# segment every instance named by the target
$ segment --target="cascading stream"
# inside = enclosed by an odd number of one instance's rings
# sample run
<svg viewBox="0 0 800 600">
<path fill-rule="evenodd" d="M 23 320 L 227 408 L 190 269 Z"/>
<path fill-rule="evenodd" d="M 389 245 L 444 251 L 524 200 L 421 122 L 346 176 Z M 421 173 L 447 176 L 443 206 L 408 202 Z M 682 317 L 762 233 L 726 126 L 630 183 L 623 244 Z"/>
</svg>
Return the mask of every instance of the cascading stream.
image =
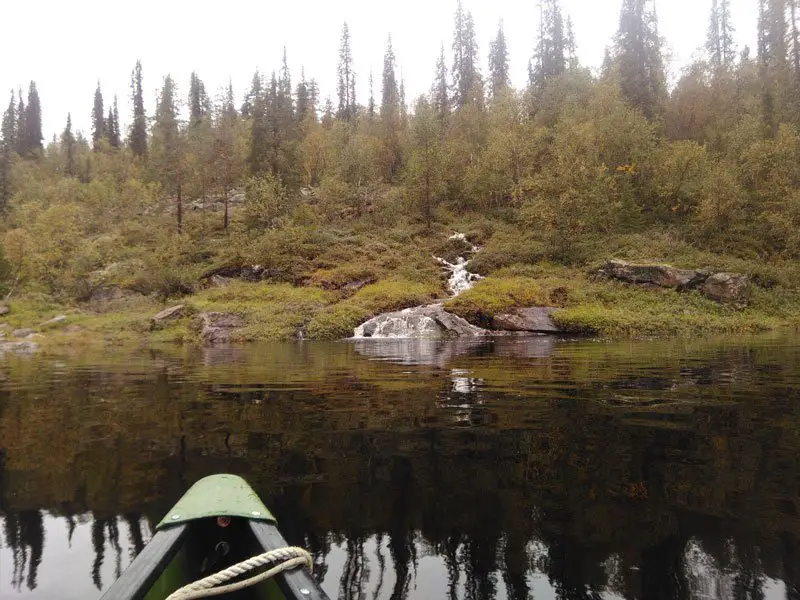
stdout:
<svg viewBox="0 0 800 600">
<path fill-rule="evenodd" d="M 485 331 L 470 324 L 464 320 L 443 310 L 442 302 L 416 307 L 396 312 L 382 314 L 362 324 L 354 330 L 353 338 L 403 339 L 412 338 L 435 339 L 451 336 L 467 336 L 474 337 L 485 335 Z M 451 297 L 455 297 L 472 287 L 481 277 L 468 271 L 469 259 L 459 255 L 454 264 L 440 257 L 433 258 L 450 273 L 448 280 L 448 287 Z M 472 254 L 479 252 L 479 248 L 469 243 L 463 233 L 456 233 L 447 239 L 461 241 L 470 245 Z"/>
</svg>

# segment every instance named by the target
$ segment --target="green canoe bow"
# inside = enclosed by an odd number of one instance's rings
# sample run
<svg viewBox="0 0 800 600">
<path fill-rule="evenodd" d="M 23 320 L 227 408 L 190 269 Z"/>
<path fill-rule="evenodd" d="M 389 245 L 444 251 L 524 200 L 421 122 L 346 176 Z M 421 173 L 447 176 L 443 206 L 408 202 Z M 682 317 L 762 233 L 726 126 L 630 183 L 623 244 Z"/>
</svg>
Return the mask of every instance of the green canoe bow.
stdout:
<svg viewBox="0 0 800 600">
<path fill-rule="evenodd" d="M 155 529 L 158 530 L 169 526 L 209 517 L 238 517 L 254 520 L 276 522 L 274 517 L 245 480 L 239 476 L 228 474 L 218 474 L 203 478 L 194 484 L 165 516 Z"/>
</svg>

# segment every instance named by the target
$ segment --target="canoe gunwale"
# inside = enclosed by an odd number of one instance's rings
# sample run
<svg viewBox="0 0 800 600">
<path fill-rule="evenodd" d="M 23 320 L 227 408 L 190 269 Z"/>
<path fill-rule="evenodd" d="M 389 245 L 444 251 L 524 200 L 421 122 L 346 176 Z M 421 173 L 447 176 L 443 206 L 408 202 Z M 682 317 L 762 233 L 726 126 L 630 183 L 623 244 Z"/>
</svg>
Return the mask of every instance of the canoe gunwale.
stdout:
<svg viewBox="0 0 800 600">
<path fill-rule="evenodd" d="M 284 571 L 274 578 L 286 598 L 290 600 L 330 600 L 328 596 L 321 588 L 307 568 L 297 568 L 290 571 Z M 265 552 L 290 546 L 284 538 L 274 523 L 263 521 L 249 520 L 249 528 Z"/>
<path fill-rule="evenodd" d="M 122 574 L 112 586 L 101 596 L 100 600 L 139 600 L 145 597 L 164 569 L 173 559 L 181 547 L 188 530 L 188 525 L 184 524 L 158 531 L 129 567 Z"/>
</svg>

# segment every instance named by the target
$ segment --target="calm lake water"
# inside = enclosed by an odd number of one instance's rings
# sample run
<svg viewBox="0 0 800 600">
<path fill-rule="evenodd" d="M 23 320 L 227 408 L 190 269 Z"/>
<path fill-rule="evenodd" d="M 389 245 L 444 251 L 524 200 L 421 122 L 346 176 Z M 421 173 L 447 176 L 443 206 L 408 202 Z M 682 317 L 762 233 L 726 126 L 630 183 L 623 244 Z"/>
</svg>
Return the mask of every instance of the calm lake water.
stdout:
<svg viewBox="0 0 800 600">
<path fill-rule="evenodd" d="M 62 357 L 6 358 L 0 362 L 0 598 L 90 599 L 98 597 L 150 538 L 152 527 L 193 482 L 211 473 L 230 472 L 245 476 L 276 515 L 287 539 L 314 552 L 317 576 L 331 598 L 357 599 L 800 598 L 800 336 L 696 341 L 607 342 L 519 338 L 450 343 L 369 340 L 359 342 L 282 344 L 211 350 L 171 348 Z"/>
</svg>

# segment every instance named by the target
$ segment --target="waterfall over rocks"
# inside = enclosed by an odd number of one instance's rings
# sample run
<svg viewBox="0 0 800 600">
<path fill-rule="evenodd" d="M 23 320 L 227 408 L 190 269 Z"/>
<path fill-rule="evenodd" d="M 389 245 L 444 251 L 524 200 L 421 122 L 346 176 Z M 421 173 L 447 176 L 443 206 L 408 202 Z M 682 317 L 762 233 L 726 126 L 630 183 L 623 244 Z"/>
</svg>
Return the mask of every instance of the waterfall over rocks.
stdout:
<svg viewBox="0 0 800 600">
<path fill-rule="evenodd" d="M 445 311 L 441 303 L 436 303 L 379 315 L 356 328 L 353 337 L 359 339 L 367 338 L 424 339 L 444 339 L 464 337 L 477 337 L 487 335 L 487 331 L 472 325 L 462 318 Z M 452 298 L 471 288 L 481 277 L 468 271 L 469 259 L 459 255 L 453 263 L 439 257 L 433 257 L 440 265 L 450 273 L 448 280 L 448 288 Z M 456 233 L 447 239 L 463 242 L 470 246 L 472 254 L 479 252 L 479 248 L 469 243 L 463 233 Z"/>
</svg>

